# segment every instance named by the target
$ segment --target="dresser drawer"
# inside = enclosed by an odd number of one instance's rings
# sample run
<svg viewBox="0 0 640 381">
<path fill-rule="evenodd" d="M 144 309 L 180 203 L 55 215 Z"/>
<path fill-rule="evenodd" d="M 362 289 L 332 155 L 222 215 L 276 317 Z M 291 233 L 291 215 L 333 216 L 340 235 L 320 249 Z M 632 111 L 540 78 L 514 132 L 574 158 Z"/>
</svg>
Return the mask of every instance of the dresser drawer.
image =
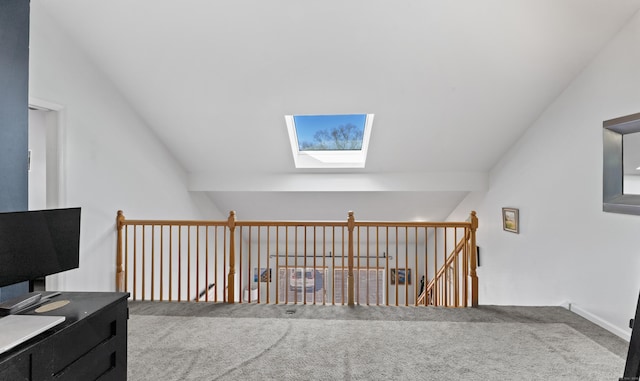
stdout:
<svg viewBox="0 0 640 381">
<path fill-rule="evenodd" d="M 115 308 L 111 308 L 98 315 L 89 317 L 82 320 L 66 331 L 64 335 L 56 335 L 53 339 L 50 344 L 55 354 L 53 365 L 53 370 L 54 374 L 59 373 L 79 358 L 101 344 L 113 338 L 117 333 L 117 316 Z"/>
<path fill-rule="evenodd" d="M 2 381 L 6 380 L 17 381 L 25 380 L 26 381 L 30 381 L 31 360 L 31 356 L 25 353 L 25 354 L 18 355 L 12 358 L 12 360 L 4 363 L 0 364 L 0 380 Z"/>
<path fill-rule="evenodd" d="M 59 373 L 55 374 L 53 379 L 57 381 L 97 380 L 98 379 L 116 368 L 116 362 L 117 342 L 115 336 L 93 348 L 68 366 Z"/>
</svg>

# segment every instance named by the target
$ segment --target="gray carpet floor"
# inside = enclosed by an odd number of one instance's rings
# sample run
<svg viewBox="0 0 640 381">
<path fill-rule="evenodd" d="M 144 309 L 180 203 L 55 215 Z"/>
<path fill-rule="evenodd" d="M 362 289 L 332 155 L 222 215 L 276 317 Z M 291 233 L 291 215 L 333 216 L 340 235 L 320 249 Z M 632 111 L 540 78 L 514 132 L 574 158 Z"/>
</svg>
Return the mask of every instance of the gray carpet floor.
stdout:
<svg viewBox="0 0 640 381">
<path fill-rule="evenodd" d="M 473 309 L 453 309 L 425 307 L 402 307 L 283 305 L 142 302 L 130 302 L 128 374 L 130 380 L 465 380 L 616 380 L 622 376 L 628 343 L 573 313 L 559 307 L 506 307 L 484 306 Z"/>
</svg>

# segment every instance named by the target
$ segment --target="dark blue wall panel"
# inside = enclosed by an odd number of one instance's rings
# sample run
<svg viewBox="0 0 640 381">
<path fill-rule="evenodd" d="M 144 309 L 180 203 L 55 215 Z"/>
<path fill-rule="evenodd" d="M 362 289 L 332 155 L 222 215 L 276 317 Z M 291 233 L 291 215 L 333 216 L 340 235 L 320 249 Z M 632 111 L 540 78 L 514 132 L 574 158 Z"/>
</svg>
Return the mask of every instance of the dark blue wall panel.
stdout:
<svg viewBox="0 0 640 381">
<path fill-rule="evenodd" d="M 28 210 L 28 79 L 29 57 L 29 0 L 0 0 L 0 212 L 24 210 Z M 0 300 L 5 300 L 21 293 L 28 291 L 28 285 L 22 284 L 0 289 Z"/>
</svg>

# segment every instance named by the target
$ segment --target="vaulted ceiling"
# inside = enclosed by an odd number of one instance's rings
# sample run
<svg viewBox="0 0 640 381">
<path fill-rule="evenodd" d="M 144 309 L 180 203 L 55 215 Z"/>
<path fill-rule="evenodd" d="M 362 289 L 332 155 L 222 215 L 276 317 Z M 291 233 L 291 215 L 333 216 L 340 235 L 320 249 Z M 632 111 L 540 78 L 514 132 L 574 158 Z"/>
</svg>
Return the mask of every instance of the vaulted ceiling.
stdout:
<svg viewBox="0 0 640 381">
<path fill-rule="evenodd" d="M 384 220 L 443 220 L 469 191 L 488 189 L 490 169 L 640 7 L 640 0 L 336 0 L 314 1 L 288 0 L 34 0 L 47 11 L 108 77 L 188 173 L 190 190 L 206 192 L 223 212 L 234 208 L 243 219 L 344 219 L 348 210 L 354 210 L 358 218 Z M 365 169 L 317 170 L 295 169 L 284 118 L 285 114 L 339 114 L 344 113 L 375 113 L 367 161 Z"/>
</svg>

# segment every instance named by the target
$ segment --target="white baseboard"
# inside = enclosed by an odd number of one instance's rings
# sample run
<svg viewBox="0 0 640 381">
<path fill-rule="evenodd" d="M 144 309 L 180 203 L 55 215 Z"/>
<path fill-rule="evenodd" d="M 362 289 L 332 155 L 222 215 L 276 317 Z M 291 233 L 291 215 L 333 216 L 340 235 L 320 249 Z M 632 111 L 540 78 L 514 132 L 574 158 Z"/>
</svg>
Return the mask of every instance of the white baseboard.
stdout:
<svg viewBox="0 0 640 381">
<path fill-rule="evenodd" d="M 571 311 L 584 318 L 618 336 L 628 342 L 631 336 L 631 332 L 625 330 L 620 328 L 601 318 L 587 311 L 572 303 L 566 302 L 561 304 L 561 306 Z"/>
</svg>

